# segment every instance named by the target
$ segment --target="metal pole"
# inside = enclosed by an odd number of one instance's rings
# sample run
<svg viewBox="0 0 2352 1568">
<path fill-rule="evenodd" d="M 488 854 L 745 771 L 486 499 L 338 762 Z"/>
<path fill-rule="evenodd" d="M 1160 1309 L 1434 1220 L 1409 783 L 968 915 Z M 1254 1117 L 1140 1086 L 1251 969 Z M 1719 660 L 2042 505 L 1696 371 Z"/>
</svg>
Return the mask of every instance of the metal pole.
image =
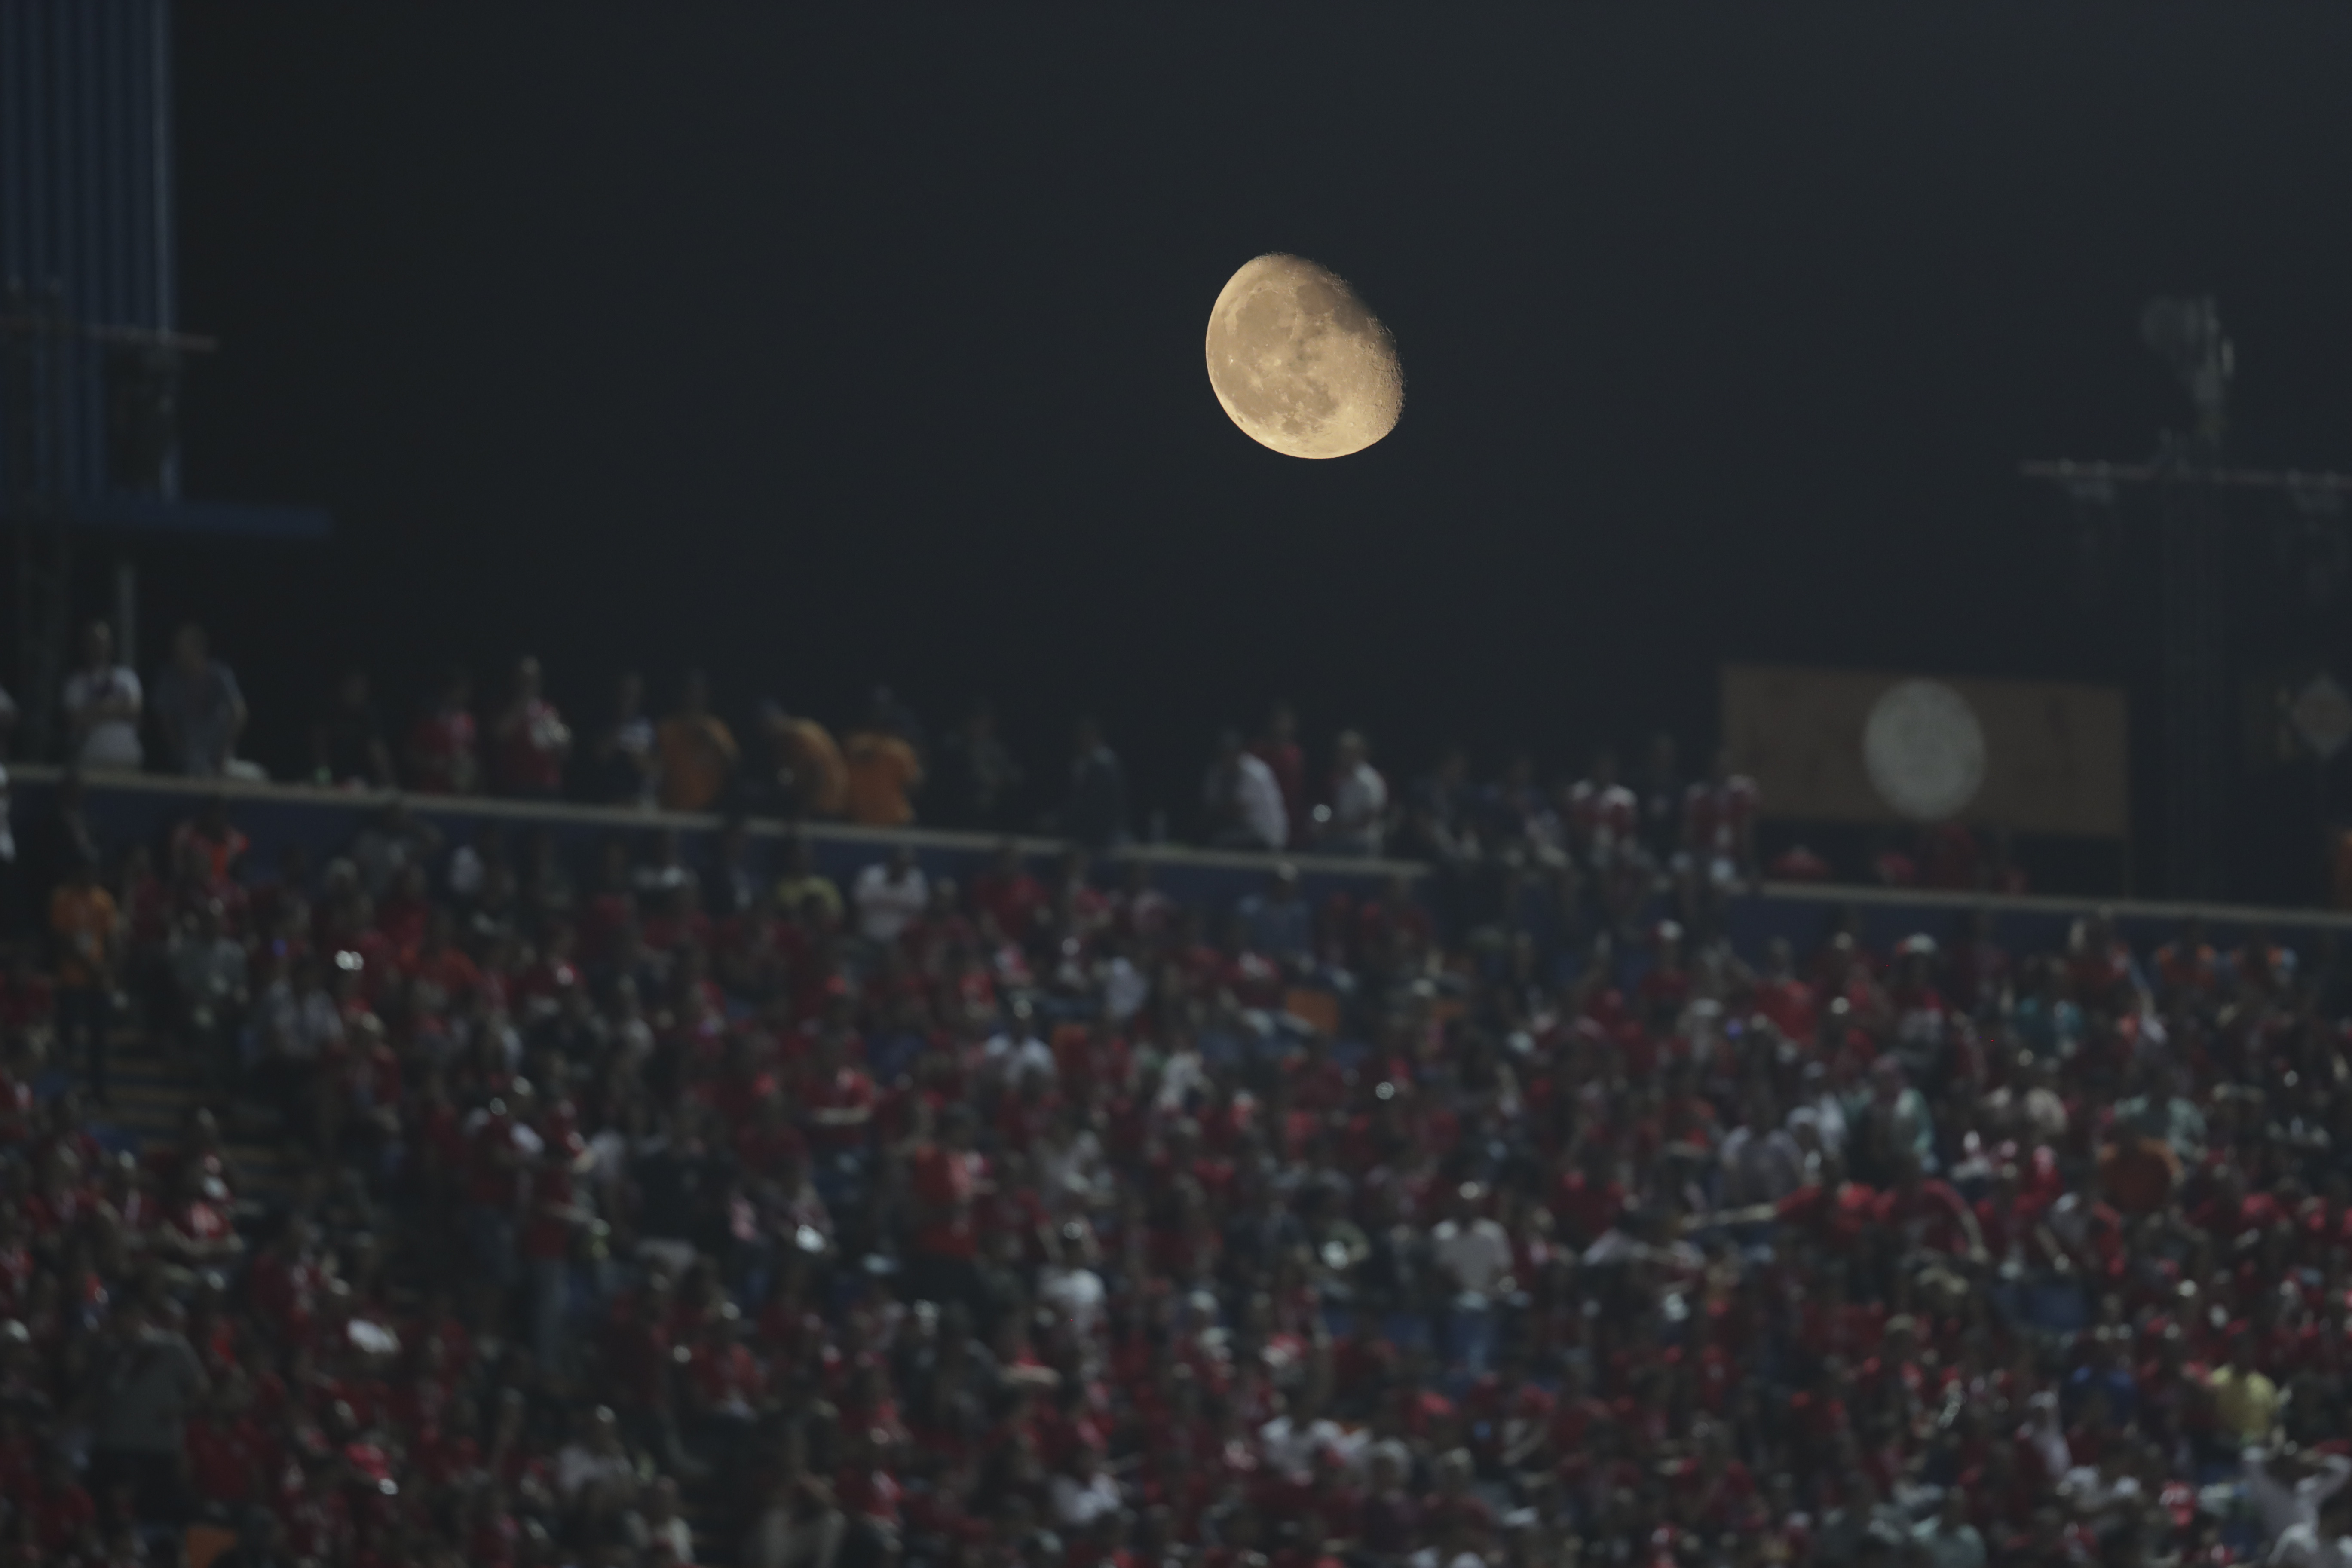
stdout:
<svg viewBox="0 0 2352 1568">
<path fill-rule="evenodd" d="M 28 756 L 42 760 L 56 754 L 55 718 L 67 657 L 72 575 L 72 541 L 64 496 L 70 462 L 68 408 L 70 367 L 67 356 L 68 312 L 61 289 L 53 281 L 35 296 L 12 279 L 9 294 L 11 321 L 6 329 L 10 502 L 16 525 L 18 698 L 24 715 L 24 748 Z"/>
<path fill-rule="evenodd" d="M 121 665 L 135 671 L 139 668 L 137 631 L 138 622 L 137 572 L 134 559 L 127 552 L 117 559 L 114 582 L 115 633 L 119 660 Z"/>
<path fill-rule="evenodd" d="M 2228 676 L 2227 492 L 2244 489 L 2333 495 L 2352 489 L 2352 475 L 2223 468 L 2234 353 L 2210 298 L 2151 300 L 2141 319 L 2147 347 L 2171 363 L 2198 415 L 2192 434 L 2168 436 L 2155 461 L 2131 464 L 2032 461 L 2021 466 L 2025 476 L 2054 481 L 2080 499 L 2126 485 L 2152 487 L 2157 492 L 2161 575 L 2161 752 L 2164 778 L 2164 882 L 2177 897 L 2203 900 L 2226 891 L 2221 824 L 2230 803 Z"/>
<path fill-rule="evenodd" d="M 2314 824 L 2317 840 L 2316 862 L 2319 871 L 2319 888 L 2316 902 L 2323 907 L 2331 902 L 2334 893 L 2333 837 L 2328 820 L 2326 783 L 2330 756 L 2313 748 L 2314 781 Z"/>
<path fill-rule="evenodd" d="M 39 632 L 35 614 L 36 543 L 32 514 L 41 440 L 33 421 L 38 405 L 35 338 L 29 317 L 30 304 L 22 279 L 11 278 L 6 286 L 6 317 L 0 320 L 0 350 L 5 350 L 5 376 L 0 376 L 0 429 L 7 436 L 5 457 L 13 528 L 16 642 L 13 677 L 22 689 L 16 694 L 23 713 L 23 743 L 32 757 L 41 757 L 46 741 L 47 710 L 34 686 L 39 663 L 37 647 Z"/>
<path fill-rule="evenodd" d="M 37 637 L 32 611 L 33 598 L 31 581 L 34 565 L 33 525 L 18 507 L 13 531 L 15 550 L 16 610 L 17 632 L 14 677 L 23 689 L 17 696 L 23 718 L 22 742 L 29 757 L 38 759 L 44 756 L 47 735 L 47 714 L 46 704 L 39 700 L 33 686 L 37 662 L 34 646 Z"/>
<path fill-rule="evenodd" d="M 45 383 L 48 458 L 41 488 L 39 526 L 48 536 L 54 554 L 41 592 L 41 668 L 38 672 L 44 711 L 52 716 L 51 731 L 56 730 L 54 717 L 62 700 L 62 682 L 70 660 L 73 539 L 65 511 L 72 456 L 69 417 L 71 366 L 65 332 L 68 313 L 62 285 L 53 281 L 46 291 L 47 374 Z M 64 740 L 55 742 L 63 756 Z"/>
<path fill-rule="evenodd" d="M 2210 899 L 2222 892 L 2217 828 L 2222 813 L 2221 763 L 2223 752 L 2226 634 L 2219 561 L 2217 509 L 2208 489 L 2197 485 L 2166 485 L 2161 495 L 2163 753 L 2166 776 L 2166 880 L 2171 893 L 2184 899 Z"/>
</svg>

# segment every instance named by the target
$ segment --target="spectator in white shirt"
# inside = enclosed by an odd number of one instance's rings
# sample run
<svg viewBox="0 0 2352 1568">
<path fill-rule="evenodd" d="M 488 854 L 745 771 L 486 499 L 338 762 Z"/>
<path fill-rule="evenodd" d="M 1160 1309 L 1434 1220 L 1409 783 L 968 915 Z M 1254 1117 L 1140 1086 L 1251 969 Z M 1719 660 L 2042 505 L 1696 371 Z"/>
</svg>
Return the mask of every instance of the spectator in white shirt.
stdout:
<svg viewBox="0 0 2352 1568">
<path fill-rule="evenodd" d="M 174 931 L 166 947 L 165 963 L 176 1022 L 188 1032 L 190 1042 L 209 1056 L 222 1031 L 234 1028 L 240 1020 L 248 984 L 248 959 L 245 946 L 225 932 L 222 903 L 211 900 L 196 910 L 192 923 Z"/>
<path fill-rule="evenodd" d="M 629 1535 L 649 1552 L 657 1547 L 667 1550 L 670 1562 L 681 1568 L 690 1568 L 694 1562 L 692 1525 L 678 1512 L 678 1489 L 676 1479 L 666 1475 L 658 1477 L 646 1491 L 642 1508 L 629 1518 Z"/>
<path fill-rule="evenodd" d="M 2275 1568 L 2352 1568 L 2352 1497 L 2338 1490 L 2343 1480 L 2342 1459 L 2336 1459 L 2308 1518 L 2299 1518 L 2276 1536 L 2264 1561 Z"/>
<path fill-rule="evenodd" d="M 1351 1432 L 1321 1414 L 1321 1400 L 1312 1374 L 1291 1397 L 1278 1415 L 1260 1427 L 1258 1435 L 1267 1464 L 1277 1473 L 1301 1485 L 1311 1480 L 1318 1456 L 1328 1454 L 1344 1467 L 1352 1467 L 1369 1440 L 1367 1432 Z"/>
<path fill-rule="evenodd" d="M 1768 1090 L 1752 1093 L 1744 1121 L 1726 1137 L 1718 1153 L 1723 1173 L 1722 1203 L 1728 1208 L 1780 1201 L 1804 1184 L 1806 1154 L 1792 1133 L 1777 1124 L 1778 1117 Z"/>
<path fill-rule="evenodd" d="M 1321 847 L 1329 853 L 1376 857 L 1382 852 L 1390 800 L 1386 780 L 1370 764 L 1366 742 L 1359 732 L 1349 730 L 1338 738 L 1332 778 L 1329 819 L 1322 824 L 1318 837 Z"/>
<path fill-rule="evenodd" d="M 2144 1494 L 2140 1480 L 2126 1468 L 2134 1457 L 2124 1444 L 2106 1445 L 2095 1464 L 2077 1464 L 2062 1475 L 2056 1487 L 2061 1500 L 2071 1504 L 2078 1518 L 2096 1523 L 2137 1507 Z"/>
<path fill-rule="evenodd" d="M 2273 1568 L 2352 1568 L 2352 1534 L 2345 1533 L 2345 1509 L 2332 1504 L 2326 1510 L 2327 1523 L 2303 1523 L 2293 1526 L 2274 1542 L 2265 1562 Z M 2327 1533 L 2332 1529 L 2338 1533 Z"/>
<path fill-rule="evenodd" d="M 2334 1515 L 2349 1500 L 2340 1495 L 2352 1476 L 2352 1459 L 2327 1453 L 2310 1459 L 2300 1454 L 2271 1454 L 2259 1447 L 2248 1447 L 2242 1456 L 2242 1476 L 2246 1493 L 2258 1513 L 2265 1539 L 2277 1542 L 2269 1562 L 2333 1563 L 2338 1560 L 2323 1554 L 2345 1531 L 2341 1516 L 2328 1518 L 2327 1528 L 2322 1529 L 2323 1515 Z M 2304 1554 L 2281 1556 L 2281 1550 Z"/>
<path fill-rule="evenodd" d="M 1116 1513 L 1123 1505 L 1118 1480 L 1102 1468 L 1102 1452 L 1091 1443 L 1080 1444 L 1070 1470 L 1055 1475 L 1051 1484 L 1051 1500 L 1055 1521 L 1067 1529 L 1086 1529 L 1104 1516 Z"/>
<path fill-rule="evenodd" d="M 115 662 L 110 627 L 100 620 L 91 622 L 84 634 L 82 662 L 64 681 L 63 703 L 68 724 L 68 758 L 85 769 L 138 770 L 144 759 L 139 734 L 143 693 L 135 672 Z"/>
<path fill-rule="evenodd" d="M 851 900 L 860 934 L 877 946 L 894 943 L 929 904 L 929 886 L 909 847 L 902 845 L 894 850 L 888 862 L 871 865 L 861 871 L 853 888 Z"/>
<path fill-rule="evenodd" d="M 290 973 L 283 973 L 265 988 L 256 1008 L 257 1047 L 304 1065 L 317 1060 L 330 1046 L 339 1045 L 343 1037 L 342 1020 L 315 958 L 299 958 Z"/>
<path fill-rule="evenodd" d="M 1468 1368 L 1473 1378 L 1483 1375 L 1495 1334 L 1495 1314 L 1489 1298 L 1508 1286 L 1513 1259 L 1509 1237 L 1499 1223 L 1479 1212 L 1485 1194 L 1479 1183 L 1464 1183 L 1454 1194 L 1452 1215 L 1432 1231 L 1432 1254 L 1436 1266 L 1456 1292 L 1447 1321 L 1450 1352 Z"/>
<path fill-rule="evenodd" d="M 1947 1488 L 1936 1517 L 1913 1526 L 1912 1540 L 1924 1553 L 1931 1568 L 1984 1568 L 1989 1557 L 1981 1533 L 1969 1521 L 1967 1495 L 1957 1485 Z"/>
<path fill-rule="evenodd" d="M 1019 1078 L 1032 1072 L 1042 1074 L 1051 1083 L 1058 1078 L 1058 1063 L 1050 1047 L 1034 1033 L 1026 1005 L 1014 1011 L 1013 1026 L 992 1036 L 983 1045 L 984 1060 L 1003 1074 L 1008 1087 L 1016 1084 Z"/>
<path fill-rule="evenodd" d="M 612 1408 L 601 1405 L 582 1421 L 574 1437 L 556 1454 L 558 1492 L 569 1501 L 583 1488 L 593 1483 L 616 1489 L 625 1501 L 635 1490 L 635 1470 L 623 1440 Z"/>
<path fill-rule="evenodd" d="M 1484 1298 L 1492 1294 L 1497 1283 L 1509 1275 L 1513 1258 L 1507 1235 L 1499 1223 L 1477 1211 L 1485 1193 L 1475 1182 L 1464 1184 L 1455 1194 L 1452 1215 L 1432 1232 L 1433 1252 L 1439 1266 L 1458 1293 Z"/>
<path fill-rule="evenodd" d="M 1239 731 L 1228 730 L 1220 736 L 1217 755 L 1203 782 L 1203 804 L 1209 842 L 1215 847 L 1263 850 L 1279 850 L 1287 841 L 1289 824 L 1280 785 L 1271 767 L 1262 758 L 1244 749 Z"/>
<path fill-rule="evenodd" d="M 1784 1125 L 1808 1157 L 1810 1173 L 1813 1144 L 1832 1156 L 1842 1155 L 1848 1128 L 1842 1100 L 1822 1063 L 1812 1061 L 1804 1070 L 1798 1105 L 1790 1111 Z"/>
</svg>

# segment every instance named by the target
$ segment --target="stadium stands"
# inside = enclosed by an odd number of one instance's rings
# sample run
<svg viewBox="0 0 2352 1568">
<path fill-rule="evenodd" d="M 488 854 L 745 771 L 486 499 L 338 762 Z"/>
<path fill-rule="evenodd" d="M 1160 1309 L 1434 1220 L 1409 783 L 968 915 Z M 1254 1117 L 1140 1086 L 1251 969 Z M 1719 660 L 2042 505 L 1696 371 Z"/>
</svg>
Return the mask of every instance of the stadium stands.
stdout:
<svg viewBox="0 0 2352 1568">
<path fill-rule="evenodd" d="M 1477 853 L 1424 866 L 1161 850 L 1091 858 L 1051 844 L 550 805 L 118 778 L 77 790 L 20 769 L 14 826 L 43 920 L 0 984 L 0 1549 L 19 1563 L 572 1564 L 1198 1563 L 1206 1568 L 1606 1563 L 2229 1562 L 2338 1534 L 2352 1289 L 2352 981 L 2326 918 L 2143 910 L 1779 887 L 1649 866 L 1638 889 L 1584 831 L 1550 840 L 1487 825 Z"/>
</svg>

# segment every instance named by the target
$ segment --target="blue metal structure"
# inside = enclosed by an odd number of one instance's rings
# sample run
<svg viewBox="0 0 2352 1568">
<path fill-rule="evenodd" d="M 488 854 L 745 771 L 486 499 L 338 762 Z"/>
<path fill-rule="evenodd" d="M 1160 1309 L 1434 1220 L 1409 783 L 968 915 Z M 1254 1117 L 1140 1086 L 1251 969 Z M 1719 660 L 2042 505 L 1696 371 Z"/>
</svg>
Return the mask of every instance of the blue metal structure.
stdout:
<svg viewBox="0 0 2352 1568">
<path fill-rule="evenodd" d="M 330 521 L 315 509 L 182 503 L 175 429 L 180 356 L 212 345 L 178 331 L 173 229 L 171 0 L 0 0 L 0 514 L 13 524 L 17 656 L 14 671 L 33 750 L 45 750 L 73 613 L 76 538 L 91 533 L 235 534 L 284 539 L 324 537 Z M 127 551 L 115 556 L 117 654 L 135 661 L 136 580 Z"/>
<path fill-rule="evenodd" d="M 15 498 L 37 491 L 72 510 L 75 503 L 109 493 L 107 356 L 133 332 L 170 334 L 176 324 L 171 142 L 171 30 L 168 0 L 0 0 L 0 285 L 22 286 L 16 307 L 47 323 L 39 330 L 18 329 L 30 365 L 19 367 L 20 379 L 51 391 L 37 409 L 10 406 L 5 418 L 55 421 L 53 427 L 20 433 L 0 450 L 0 492 Z M 176 495 L 176 458 L 164 463 L 162 495 Z M 59 330 L 68 321 L 97 331 Z"/>
</svg>

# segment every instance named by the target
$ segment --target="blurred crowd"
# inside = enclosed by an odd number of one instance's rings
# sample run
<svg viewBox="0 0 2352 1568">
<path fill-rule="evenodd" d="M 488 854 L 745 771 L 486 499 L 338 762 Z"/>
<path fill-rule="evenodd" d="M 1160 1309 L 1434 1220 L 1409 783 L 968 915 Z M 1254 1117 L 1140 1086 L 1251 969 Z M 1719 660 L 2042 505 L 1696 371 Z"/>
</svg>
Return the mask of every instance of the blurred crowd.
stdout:
<svg viewBox="0 0 2352 1568">
<path fill-rule="evenodd" d="M 294 777 L 320 785 L 460 796 L 478 795 L 899 826 L 922 821 L 962 829 L 1038 830 L 1097 848 L 1116 847 L 1134 835 L 1124 766 L 1091 718 L 1073 725 L 1066 776 L 1034 780 L 998 733 L 992 707 L 980 700 L 934 748 L 920 720 L 887 689 L 877 689 L 856 723 L 838 736 L 821 721 L 761 700 L 740 729 L 717 711 L 707 675 L 688 671 L 667 714 L 656 718 L 643 677 L 625 672 L 597 725 L 582 733 L 550 699 L 538 659 L 518 658 L 486 692 L 462 667 L 445 669 L 406 721 L 386 721 L 364 671 L 345 671 L 308 732 L 308 757 Z M 251 718 L 239 683 L 198 625 L 183 626 L 150 682 L 118 658 L 108 622 L 85 626 L 78 661 L 61 686 L 59 760 L 83 773 L 151 771 L 191 778 L 266 779 L 265 770 L 239 750 Z M 1336 742 L 1327 798 L 1309 813 L 1304 756 L 1282 715 L 1280 733 L 1212 767 L 1197 821 L 1173 825 L 1211 840 L 1267 849 L 1310 846 L 1335 854 L 1378 854 L 1391 812 L 1385 784 L 1369 764 L 1361 737 L 1344 734 Z M 19 713 L 16 702 L 0 691 L 0 757 Z"/>
<path fill-rule="evenodd" d="M 1840 848 L 1840 867 L 1799 842 L 1759 860 L 1756 785 L 1727 764 L 1695 772 L 1670 733 L 1650 735 L 1627 766 L 1604 745 L 1580 773 L 1544 775 L 1526 752 L 1507 752 L 1493 775 L 1475 779 L 1466 752 L 1451 747 L 1410 779 L 1378 760 L 1361 731 L 1334 730 L 1310 753 L 1295 709 L 1277 700 L 1255 729 L 1216 735 L 1196 784 L 1176 790 L 1177 808 L 1138 805 L 1126 766 L 1097 721 L 1081 716 L 1057 764 L 1020 757 L 983 699 L 940 734 L 887 687 L 874 689 L 854 722 L 840 728 L 765 699 L 728 719 L 703 672 L 688 670 L 659 717 L 641 675 L 624 672 L 605 706 L 582 729 L 551 700 L 538 659 L 524 656 L 485 686 L 461 667 L 445 668 L 405 718 L 387 719 L 365 672 L 345 670 L 307 731 L 303 763 L 277 776 L 330 787 L 572 802 L 896 828 L 914 825 L 986 833 L 1043 834 L 1103 852 L 1138 842 L 1176 841 L 1227 850 L 1422 859 L 1460 883 L 1526 882 L 1576 922 L 1630 928 L 1658 888 L 1673 889 L 1685 921 L 1700 921 L 1713 892 L 1758 877 L 2009 893 L 2027 890 L 2005 835 L 1955 822 Z M 147 683 L 117 658 L 108 623 L 91 621 L 61 692 L 61 760 L 88 773 L 126 770 L 258 782 L 270 776 L 242 750 L 249 716 L 238 680 L 200 626 L 184 625 Z M 17 710 L 0 691 L 0 756 Z"/>
<path fill-rule="evenodd" d="M 1729 771 L 1651 791 L 1602 758 L 1563 791 L 1518 766 L 1475 788 L 1456 758 L 1380 806 L 1384 843 L 1433 867 L 1426 882 L 1303 879 L 1278 858 L 1246 895 L 1213 906 L 1170 897 L 1143 857 L 1003 852 L 971 867 L 880 850 L 830 875 L 807 841 L 751 831 L 602 833 L 488 820 L 455 839 L 396 800 L 349 841 L 256 864 L 229 801 L 213 801 L 154 843 L 107 843 L 75 777 L 15 822 L 33 916 L 0 981 L 0 1563 L 406 1564 L 1352 1568 L 2352 1562 L 2352 964 L 2252 931 L 2135 944 L 2098 916 L 2044 951 L 2011 951 L 1988 916 L 1877 945 L 1848 917 L 1736 952 L 1719 896 L 1754 875 L 1754 787 Z M 194 1088 L 179 1133 L 139 1146 L 112 1131 L 129 1058 Z"/>
</svg>

